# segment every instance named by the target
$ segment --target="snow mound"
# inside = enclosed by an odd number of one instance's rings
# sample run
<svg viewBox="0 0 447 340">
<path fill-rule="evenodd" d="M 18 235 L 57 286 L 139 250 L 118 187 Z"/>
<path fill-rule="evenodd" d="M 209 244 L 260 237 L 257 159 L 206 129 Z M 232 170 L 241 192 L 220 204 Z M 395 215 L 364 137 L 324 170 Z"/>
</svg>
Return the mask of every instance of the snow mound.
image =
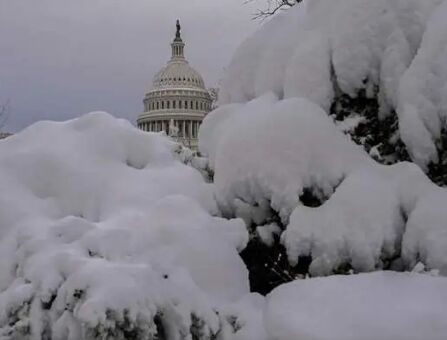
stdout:
<svg viewBox="0 0 447 340">
<path fill-rule="evenodd" d="M 376 98 L 379 105 L 378 118 L 382 119 L 398 111 L 399 126 L 402 137 L 414 161 L 423 166 L 438 160 L 436 144 L 444 127 L 446 106 L 445 101 L 447 74 L 444 61 L 446 57 L 445 16 L 447 5 L 439 6 L 444 0 L 339 0 L 312 0 L 303 3 L 273 18 L 239 47 L 224 77 L 220 94 L 220 104 L 241 103 L 250 101 L 269 92 L 274 92 L 279 98 L 304 97 L 320 105 L 328 114 L 335 99 L 342 94 L 354 99 L 361 95 L 367 98 Z"/>
<path fill-rule="evenodd" d="M 447 191 L 434 185 L 416 165 L 411 163 L 400 163 L 393 166 L 382 166 L 372 161 L 364 151 L 349 140 L 330 119 L 320 107 L 305 99 L 294 98 L 278 101 L 274 94 L 268 94 L 245 104 L 225 106 L 209 114 L 202 126 L 200 142 L 213 160 L 216 197 L 224 215 L 242 217 L 249 227 L 252 223 L 257 226 L 274 222 L 277 213 L 285 230 L 281 236 L 281 242 L 286 248 L 289 261 L 293 266 L 297 265 L 302 257 L 311 259 L 309 273 L 314 276 L 327 275 L 340 271 L 345 272 L 351 269 L 357 272 L 371 271 L 385 268 L 412 269 L 417 262 L 421 261 L 431 269 L 437 269 L 447 275 L 447 211 L 443 208 Z"/>
<path fill-rule="evenodd" d="M 292 339 L 309 340 L 367 340 L 380 339 L 407 340 L 412 339 L 443 340 L 447 331 L 445 320 L 447 316 L 447 279 L 411 273 L 377 272 L 377 273 L 348 276 L 336 276 L 297 281 L 279 287 L 269 295 L 264 319 L 271 340 L 288 340 Z"/>
<path fill-rule="evenodd" d="M 229 323 L 216 313 L 215 309 L 238 300 L 249 292 L 247 271 L 237 252 L 245 247 L 248 237 L 243 220 L 225 220 L 218 217 L 212 188 L 194 168 L 182 164 L 175 156 L 176 144 L 161 134 L 146 133 L 136 129 L 129 123 L 98 112 L 65 123 L 41 122 L 10 138 L 0 142 L 0 187 L 4 194 L 0 196 L 0 290 L 0 337 L 27 339 L 103 339 L 111 336 L 115 339 L 168 337 L 173 339 L 189 334 L 198 339 L 206 339 L 217 334 L 222 326 Z M 237 312 L 231 316 L 237 320 Z"/>
<path fill-rule="evenodd" d="M 204 121 L 201 133 L 200 146 L 207 145 L 200 150 L 208 154 L 214 167 L 217 198 L 222 207 L 228 206 L 233 210 L 241 203 L 262 206 L 270 206 L 286 221 L 297 204 L 304 189 L 309 188 L 322 197 L 329 196 L 351 169 L 369 163 L 368 159 L 359 148 L 352 144 L 345 136 L 335 129 L 329 117 L 316 105 L 304 99 L 292 99 L 280 101 L 272 94 L 268 94 L 241 106 L 230 106 L 234 111 L 230 116 L 227 112 L 228 108 L 224 107 L 209 114 Z M 223 125 L 217 116 L 225 116 L 226 121 Z M 219 129 L 220 133 L 211 133 Z"/>
</svg>

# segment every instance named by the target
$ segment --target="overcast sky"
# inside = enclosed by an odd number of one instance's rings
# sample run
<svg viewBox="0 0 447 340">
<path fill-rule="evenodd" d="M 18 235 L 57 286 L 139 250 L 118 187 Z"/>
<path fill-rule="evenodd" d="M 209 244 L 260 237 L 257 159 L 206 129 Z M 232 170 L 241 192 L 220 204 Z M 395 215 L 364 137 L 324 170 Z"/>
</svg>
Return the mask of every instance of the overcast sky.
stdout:
<svg viewBox="0 0 447 340">
<path fill-rule="evenodd" d="M 182 25 L 182 36 L 186 44 L 186 56 L 192 66 L 201 72 L 208 87 L 216 86 L 235 49 L 261 23 L 250 20 L 257 5 L 243 5 L 243 0 L 0 0 L 0 101 L 9 101 L 11 111 L 6 129 L 15 132 L 40 119 L 64 120 L 90 111 L 103 110 L 118 116 L 127 118 L 133 122 L 142 109 L 143 96 L 150 86 L 153 75 L 166 63 L 170 56 L 170 44 L 175 32 L 175 19 L 180 18 Z"/>
</svg>

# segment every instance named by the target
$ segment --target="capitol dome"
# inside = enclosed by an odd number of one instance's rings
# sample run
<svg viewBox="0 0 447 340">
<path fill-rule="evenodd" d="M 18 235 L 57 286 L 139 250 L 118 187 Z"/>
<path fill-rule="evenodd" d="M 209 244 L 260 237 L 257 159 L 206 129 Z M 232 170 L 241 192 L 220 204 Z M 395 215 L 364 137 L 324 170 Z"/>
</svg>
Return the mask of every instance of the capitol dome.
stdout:
<svg viewBox="0 0 447 340">
<path fill-rule="evenodd" d="M 137 121 L 138 127 L 144 131 L 157 132 L 164 132 L 185 145 L 193 149 L 197 149 L 197 138 L 200 125 L 203 119 L 211 109 L 212 101 L 210 94 L 206 89 L 204 81 L 201 75 L 193 68 L 189 64 L 184 55 L 184 49 L 185 45 L 181 38 L 180 29 L 180 24 L 177 20 L 177 30 L 175 38 L 171 45 L 172 51 L 172 56 L 167 65 L 158 72 L 154 78 L 151 90 L 145 96 L 144 101 L 144 113 L 140 114 Z"/>
<path fill-rule="evenodd" d="M 171 60 L 166 67 L 165 67 L 154 77 L 153 84 L 153 88 L 176 87 L 182 86 L 180 87 L 196 88 L 205 89 L 205 85 L 203 79 L 199 73 L 194 69 L 190 66 L 186 60 L 179 61 Z"/>
</svg>

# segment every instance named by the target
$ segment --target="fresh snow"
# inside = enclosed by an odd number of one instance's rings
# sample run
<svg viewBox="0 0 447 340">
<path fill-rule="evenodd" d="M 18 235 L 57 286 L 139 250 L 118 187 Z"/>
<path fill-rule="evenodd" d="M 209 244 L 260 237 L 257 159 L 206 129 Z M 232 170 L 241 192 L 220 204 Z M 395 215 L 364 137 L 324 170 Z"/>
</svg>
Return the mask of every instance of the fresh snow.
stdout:
<svg viewBox="0 0 447 340">
<path fill-rule="evenodd" d="M 303 340 L 444 339 L 447 332 L 447 189 L 434 185 L 424 173 L 430 162 L 436 162 L 447 116 L 446 27 L 447 0 L 309 0 L 275 16 L 239 48 L 224 77 L 220 94 L 220 106 L 206 117 L 199 132 L 200 157 L 163 135 L 139 131 L 127 122 L 98 111 L 67 122 L 39 122 L 16 135 L 0 141 L 0 293 L 0 339 L 105 340 L 149 339 L 186 340 Z M 329 114 L 334 99 L 342 93 L 356 98 L 361 92 L 380 101 L 379 119 L 397 113 L 400 135 L 415 163 L 404 162 L 387 167 L 372 160 L 381 156 L 377 144 L 367 153 L 345 134 L 365 122 L 360 113 L 354 112 L 337 124 Z M 310 264 L 302 280 L 280 285 L 266 297 L 249 292 L 248 271 L 239 254 L 254 237 L 275 250 L 282 242 L 290 265 Z M 333 273 L 348 273 L 354 275 L 337 276 Z"/>
<path fill-rule="evenodd" d="M 400 86 L 400 93 L 398 111 L 401 135 L 403 140 L 408 147 L 414 161 L 424 167 L 432 161 L 437 163 L 438 157 L 437 144 L 441 136 L 442 130 L 447 128 L 446 124 L 447 116 L 447 68 L 446 64 L 447 56 L 447 23 L 446 19 L 447 13 L 447 2 L 437 8 L 435 13 L 429 22 L 419 50 L 409 68 L 402 78 Z"/>
<path fill-rule="evenodd" d="M 312 255 L 310 270 L 311 275 L 328 275 L 339 268 L 348 265 L 357 271 L 370 271 L 388 266 L 410 269 L 420 260 L 431 268 L 447 274 L 447 212 L 444 206 L 447 198 L 447 190 L 435 186 L 415 164 L 402 163 L 391 166 L 383 166 L 376 163 L 359 147 L 340 131 L 320 107 L 304 99 L 279 100 L 271 93 L 245 104 L 224 106 L 213 112 L 205 119 L 201 132 L 200 146 L 205 145 L 215 172 L 214 176 L 216 195 L 219 205 L 226 215 L 242 217 L 248 224 L 262 225 L 267 222 L 273 211 L 277 212 L 286 228 L 281 237 L 292 265 L 296 265 L 300 257 Z M 303 205 L 299 198 L 307 189 L 323 202 L 320 207 L 308 207 Z M 233 108 L 232 114 L 228 114 L 228 108 Z M 432 221 L 429 225 L 420 221 Z"/>
<path fill-rule="evenodd" d="M 335 95 L 341 91 L 353 97 L 363 90 L 368 97 L 378 96 L 380 105 L 380 118 L 386 117 L 393 109 L 398 111 L 401 135 L 414 161 L 423 166 L 437 159 L 436 143 L 446 118 L 445 96 L 447 79 L 445 64 L 446 55 L 445 14 L 447 5 L 439 6 L 444 0 L 338 0 L 312 0 L 295 7 L 275 17 L 239 47 L 223 79 L 219 99 L 221 104 L 248 102 L 268 92 L 274 92 L 279 98 L 304 97 L 320 106 L 328 112 Z"/>
<path fill-rule="evenodd" d="M 443 340 L 447 332 L 447 279 L 412 273 L 377 272 L 377 273 L 302 280 L 280 286 L 269 296 L 265 313 L 266 326 L 271 340 L 375 340 L 379 339 L 406 340 L 418 340 L 422 339 Z"/>
<path fill-rule="evenodd" d="M 153 322 L 159 316 L 167 333 L 174 338 L 189 332 L 196 316 L 200 322 L 199 332 L 217 334 L 222 322 L 214 310 L 239 299 L 249 293 L 247 270 L 238 254 L 249 238 L 242 220 L 226 220 L 218 217 L 211 185 L 206 183 L 200 173 L 175 158 L 177 145 L 162 135 L 141 132 L 125 121 L 116 119 L 105 113 L 92 113 L 75 120 L 63 123 L 41 122 L 0 143 L 0 187 L 5 194 L 0 196 L 1 253 L 0 334 L 5 338 L 24 338 L 29 328 L 35 340 L 49 331 L 54 339 L 94 339 L 113 334 L 120 340 L 126 330 L 144 338 L 157 333 L 157 325 Z"/>
</svg>

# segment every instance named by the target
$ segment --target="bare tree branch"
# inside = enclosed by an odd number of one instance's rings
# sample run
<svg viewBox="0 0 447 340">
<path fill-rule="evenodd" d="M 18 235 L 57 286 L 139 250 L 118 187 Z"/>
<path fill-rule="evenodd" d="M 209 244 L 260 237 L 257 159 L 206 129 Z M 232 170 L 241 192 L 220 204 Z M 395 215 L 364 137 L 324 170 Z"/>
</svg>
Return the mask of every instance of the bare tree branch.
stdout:
<svg viewBox="0 0 447 340">
<path fill-rule="evenodd" d="M 267 8 L 263 9 L 259 9 L 256 13 L 253 14 L 253 18 L 254 20 L 258 19 L 262 19 L 263 20 L 277 13 L 278 11 L 287 9 L 303 1 L 304 0 L 267 0 Z M 245 0 L 244 2 L 245 4 L 250 3 L 257 1 L 258 0 Z"/>
</svg>

